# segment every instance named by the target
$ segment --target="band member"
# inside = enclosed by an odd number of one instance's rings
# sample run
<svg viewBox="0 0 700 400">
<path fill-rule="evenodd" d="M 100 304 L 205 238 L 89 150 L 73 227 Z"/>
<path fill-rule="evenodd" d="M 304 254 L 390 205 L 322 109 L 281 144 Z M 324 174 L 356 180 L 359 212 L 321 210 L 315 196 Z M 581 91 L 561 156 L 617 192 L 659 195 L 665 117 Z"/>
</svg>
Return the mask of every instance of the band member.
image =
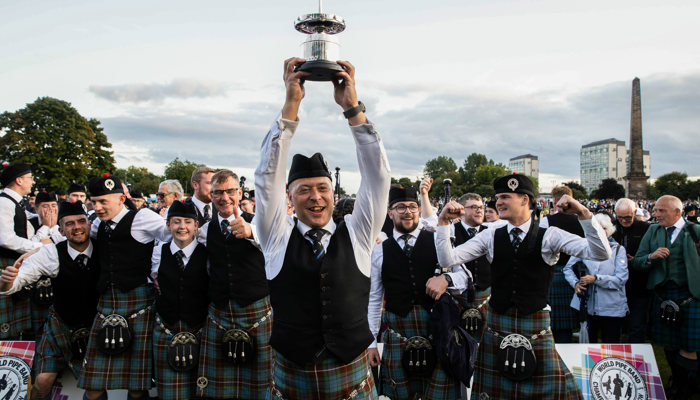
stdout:
<svg viewBox="0 0 700 400">
<path fill-rule="evenodd" d="M 570 258 L 568 254 L 562 254 L 554 267 L 554 274 L 548 298 L 548 303 L 552 309 L 550 313 L 552 324 L 553 337 L 556 343 L 572 343 L 572 329 L 579 327 L 579 323 L 578 312 L 570 306 L 574 291 L 567 281 L 564 275 L 563 270 Z M 548 215 L 540 221 L 540 227 L 545 228 L 550 226 L 555 227 L 576 235 L 583 238 L 584 232 L 575 215 L 556 212 Z M 562 186 L 555 186 L 552 190 L 552 194 L 553 204 L 557 204 L 563 195 L 567 195 L 573 198 L 572 190 L 563 184 Z"/>
<path fill-rule="evenodd" d="M 209 260 L 209 296 L 211 303 L 202 336 L 202 347 L 197 384 L 197 396 L 220 399 L 263 399 L 271 386 L 272 352 L 269 342 L 272 325 L 268 284 L 265 274 L 263 254 L 252 239 L 253 229 L 249 223 L 253 216 L 246 213 L 241 214 L 239 207 L 241 192 L 238 176 L 229 170 L 221 170 L 212 176 L 212 199 L 218 213 L 201 230 L 199 240 L 206 244 Z"/>
<path fill-rule="evenodd" d="M 38 252 L 25 259 L 19 269 L 11 266 L 4 269 L 1 279 L 0 288 L 4 294 L 15 293 L 25 286 L 37 282 L 44 276 L 50 276 L 53 304 L 50 308 L 36 352 L 34 371 L 36 376 L 32 389 L 32 398 L 50 399 L 51 389 L 58 374 L 66 368 L 70 368 L 75 377 L 79 376 L 85 353 L 90 327 L 94 319 L 98 296 L 96 288 L 99 271 L 94 242 L 89 236 L 89 227 L 86 210 L 82 202 L 71 203 L 66 201 L 60 205 L 58 216 L 60 230 L 67 240 L 41 247 Z M 38 287 L 34 289 L 47 296 L 46 287 Z"/>
<path fill-rule="evenodd" d="M 286 100 L 281 115 L 272 125 L 262 144 L 261 159 L 255 173 L 256 197 L 256 225 L 265 258 L 265 267 L 270 286 L 270 297 L 275 313 L 270 344 L 275 350 L 272 397 L 287 399 L 335 399 L 354 394 L 356 399 L 375 399 L 376 395 L 368 358 L 368 346 L 374 341 L 367 320 L 372 248 L 385 218 L 390 176 L 383 144 L 373 125 L 365 117 L 363 105 L 357 101 L 354 77 L 355 69 L 349 62 L 339 61 L 343 69 L 334 80 L 335 99 L 344 111 L 354 137 L 362 181 L 352 214 L 336 225 L 331 218 L 333 207 L 333 186 L 329 169 L 321 154 L 317 153 L 310 157 L 295 155 L 289 172 L 287 197 L 296 210 L 296 218 L 286 214 L 285 187 L 285 171 L 291 139 L 298 125 L 297 113 L 304 94 L 303 80 L 309 73 L 293 71 L 306 60 L 296 58 L 285 60 L 284 78 L 286 87 Z"/>
<path fill-rule="evenodd" d="M 127 209 L 124 204 L 126 198 L 120 179 L 115 176 L 105 176 L 91 179 L 88 185 L 97 218 L 91 225 L 91 236 L 96 239 L 99 254 L 100 274 L 97 285 L 100 296 L 95 319 L 91 329 L 87 352 L 77 386 L 85 389 L 85 399 L 106 399 L 106 390 L 117 389 L 127 389 L 129 399 L 143 398 L 152 385 L 152 341 L 154 325 L 154 289 L 148 282 L 151 269 L 151 257 L 155 240 L 169 241 L 171 237 L 163 218 L 148 210 L 143 209 L 136 211 Z"/>
<path fill-rule="evenodd" d="M 194 170 L 191 176 L 191 183 L 193 190 L 193 196 L 186 199 L 183 201 L 187 204 L 191 203 L 195 205 L 196 208 L 199 225 L 201 228 L 205 223 L 210 221 L 216 210 L 213 206 L 211 194 L 211 181 L 212 177 L 216 171 L 212 168 L 203 166 Z"/>
<path fill-rule="evenodd" d="M 551 333 L 549 311 L 546 300 L 552 278 L 552 267 L 562 252 L 579 257 L 602 261 L 610 257 L 611 251 L 605 234 L 586 208 L 566 194 L 556 203 L 559 211 L 577 215 L 586 235 L 584 239 L 554 227 L 540 228 L 537 220 L 530 217 L 530 206 L 534 197 L 533 183 L 523 175 L 514 174 L 499 178 L 494 181 L 498 213 L 508 225 L 498 228 L 489 228 L 465 243 L 453 249 L 449 239 L 449 222 L 464 213 L 463 206 L 455 202 L 449 203 L 439 217 L 437 235 L 438 258 L 442 266 L 454 266 L 486 255 L 492 267 L 492 290 L 487 319 L 487 329 L 479 345 L 472 393 L 481 398 L 544 398 L 557 399 L 582 398 L 581 391 L 555 349 Z"/>
<path fill-rule="evenodd" d="M 682 217 L 682 203 L 677 197 L 667 195 L 659 198 L 653 208 L 653 213 L 657 223 L 650 226 L 643 237 L 632 264 L 633 269 L 649 270 L 647 288 L 654 290 L 654 297 L 652 309 L 652 337 L 654 342 L 665 347 L 665 354 L 672 372 L 672 384 L 669 392 L 671 399 L 686 399 L 697 393 L 698 381 L 698 353 L 700 347 L 700 256 L 698 246 L 700 226 L 688 223 Z"/>
<path fill-rule="evenodd" d="M 69 185 L 67 192 L 67 201 L 72 202 L 82 201 L 84 204 L 87 198 L 86 193 L 86 188 L 83 184 L 74 182 Z"/>
<path fill-rule="evenodd" d="M 47 238 L 36 241 L 29 239 L 35 236 L 35 229 L 29 221 L 29 215 L 22 204 L 22 198 L 30 193 L 35 182 L 33 178 L 30 164 L 22 163 L 5 166 L 0 174 L 0 183 L 4 188 L 0 196 L 0 267 L 10 266 L 23 254 L 39 248 L 44 244 L 50 244 L 51 240 Z M 11 297 L 0 296 L 0 339 L 20 339 L 24 332 L 25 339 L 33 340 L 31 317 L 31 307 L 28 291 L 23 291 Z"/>
<path fill-rule="evenodd" d="M 442 366 L 435 362 L 436 357 L 428 339 L 429 333 L 430 310 L 435 300 L 426 294 L 426 286 L 430 280 L 444 280 L 449 284 L 448 288 L 455 289 L 460 292 L 466 288 L 466 275 L 458 270 L 434 278 L 437 261 L 433 231 L 424 230 L 419 217 L 420 209 L 416 190 L 412 187 L 391 187 L 389 194 L 389 215 L 394 225 L 392 236 L 375 246 L 372 255 L 371 289 L 368 315 L 370 328 L 375 338 L 369 350 L 372 366 L 377 365 L 380 359 L 376 344 L 380 322 L 387 327 L 384 337 L 383 355 L 381 359 L 381 393 L 393 399 L 405 399 L 417 397 L 425 399 L 455 399 L 460 397 L 460 383 L 446 373 Z M 382 301 L 386 302 L 384 313 L 382 309 Z"/>
<path fill-rule="evenodd" d="M 167 226 L 172 236 L 172 241 L 155 247 L 152 258 L 152 268 L 158 284 L 159 293 L 156 300 L 156 324 L 153 334 L 153 354 L 156 381 L 159 397 L 163 399 L 185 400 L 195 397 L 197 373 L 197 365 L 199 361 L 201 330 L 207 315 L 209 278 L 207 270 L 207 248 L 195 240 L 198 227 L 197 212 L 194 204 L 186 204 L 175 200 L 168 209 Z"/>
</svg>

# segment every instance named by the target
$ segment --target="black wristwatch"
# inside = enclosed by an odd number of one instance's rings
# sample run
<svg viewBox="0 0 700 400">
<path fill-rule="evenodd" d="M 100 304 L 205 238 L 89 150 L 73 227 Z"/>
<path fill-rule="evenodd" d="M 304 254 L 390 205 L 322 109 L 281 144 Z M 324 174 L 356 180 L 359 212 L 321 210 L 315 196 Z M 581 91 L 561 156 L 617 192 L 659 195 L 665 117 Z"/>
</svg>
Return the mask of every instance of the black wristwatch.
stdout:
<svg viewBox="0 0 700 400">
<path fill-rule="evenodd" d="M 366 108 L 364 104 L 360 101 L 358 101 L 358 105 L 349 109 L 344 111 L 343 114 L 347 120 L 348 119 L 351 118 L 357 115 L 361 112 L 365 112 Z"/>
<path fill-rule="evenodd" d="M 441 275 L 445 278 L 448 284 L 448 288 L 450 286 L 453 286 L 453 281 L 450 275 L 446 274 Z"/>
</svg>

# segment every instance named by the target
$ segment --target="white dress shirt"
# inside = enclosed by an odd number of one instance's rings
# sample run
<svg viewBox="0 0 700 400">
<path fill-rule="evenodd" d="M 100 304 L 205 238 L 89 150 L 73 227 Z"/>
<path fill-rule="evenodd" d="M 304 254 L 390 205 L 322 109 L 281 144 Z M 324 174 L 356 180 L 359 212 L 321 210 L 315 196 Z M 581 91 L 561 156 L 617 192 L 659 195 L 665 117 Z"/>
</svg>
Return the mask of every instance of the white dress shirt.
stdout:
<svg viewBox="0 0 700 400">
<path fill-rule="evenodd" d="M 193 203 L 197 208 L 199 211 L 202 218 L 205 214 L 205 210 L 204 209 L 205 205 L 209 205 L 209 217 L 211 218 L 213 214 L 213 207 L 211 202 L 209 203 L 205 203 L 193 195 L 191 198 Z"/>
<path fill-rule="evenodd" d="M 260 163 L 255 172 L 256 214 L 255 219 L 258 237 L 264 254 L 267 278 L 271 280 L 276 277 L 282 268 L 287 247 L 292 231 L 295 227 L 294 217 L 287 215 L 287 204 L 285 187 L 286 181 L 286 167 L 291 140 L 299 123 L 279 118 L 272 124 L 262 144 Z M 353 213 L 344 217 L 349 233 L 358 269 L 366 276 L 370 276 L 371 264 L 370 257 L 373 246 L 385 219 L 390 181 L 390 171 L 383 144 L 373 125 L 369 123 L 350 127 L 355 141 L 358 161 L 362 182 L 358 191 Z M 336 228 L 335 223 L 331 220 L 323 229 L 332 235 Z M 308 227 L 300 223 L 295 225 L 303 235 Z M 326 249 L 331 235 L 326 234 L 321 241 Z"/>
<path fill-rule="evenodd" d="M 48 276 L 55 279 L 59 272 L 59 256 L 55 244 L 49 244 L 40 248 L 38 252 L 25 259 L 19 269 L 18 274 L 11 287 L 8 291 L 0 293 L 7 295 L 17 292 L 27 285 L 31 284 L 39 280 L 43 276 Z M 68 244 L 67 249 L 69 257 L 73 260 L 80 254 L 84 254 L 90 258 L 93 251 L 93 246 L 90 241 L 85 251 L 80 252 L 74 249 Z"/>
<path fill-rule="evenodd" d="M 136 212 L 131 227 L 131 236 L 137 241 L 144 244 L 154 241 L 166 242 L 171 240 L 171 234 L 167 227 L 164 219 L 159 214 L 147 209 L 141 209 Z M 116 227 L 119 223 L 129 211 L 124 205 L 120 213 L 112 219 L 112 229 L 116 229 Z M 101 221 L 98 216 L 92 223 L 90 233 L 91 237 L 96 238 Z"/>
<path fill-rule="evenodd" d="M 38 240 L 31 240 L 35 235 L 34 227 L 28 222 L 32 215 L 25 211 L 27 218 L 27 225 L 26 229 L 28 238 L 23 238 L 15 234 L 14 225 L 14 220 L 16 205 L 12 200 L 4 197 L 0 197 L 0 247 L 20 253 L 25 253 L 43 246 Z M 22 196 L 7 187 L 2 190 L 20 204 L 22 200 Z"/>
<path fill-rule="evenodd" d="M 182 258 L 183 262 L 186 266 L 192 254 L 199 243 L 197 240 L 194 240 L 189 244 L 183 248 L 178 247 L 178 246 L 173 239 L 169 245 L 171 254 L 175 255 L 174 254 L 181 250 L 185 254 Z M 152 256 L 152 260 L 151 277 L 154 279 L 158 272 L 161 260 L 162 248 L 165 243 L 162 243 L 158 246 L 154 247 Z"/>
<path fill-rule="evenodd" d="M 679 218 L 673 226 L 676 228 L 673 232 L 669 241 L 669 244 L 673 244 L 681 231 L 684 227 L 686 223 L 685 219 L 683 218 Z"/>
</svg>

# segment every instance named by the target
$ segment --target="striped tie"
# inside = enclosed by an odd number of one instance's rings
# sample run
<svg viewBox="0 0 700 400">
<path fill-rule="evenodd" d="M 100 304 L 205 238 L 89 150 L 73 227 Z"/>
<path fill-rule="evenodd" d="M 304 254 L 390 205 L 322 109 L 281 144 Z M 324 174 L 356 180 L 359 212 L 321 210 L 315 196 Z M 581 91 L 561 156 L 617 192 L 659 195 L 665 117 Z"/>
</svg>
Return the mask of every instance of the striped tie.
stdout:
<svg viewBox="0 0 700 400">
<path fill-rule="evenodd" d="M 409 242 L 411 235 L 409 234 L 402 234 L 400 238 L 404 240 L 404 246 L 403 251 L 405 255 L 409 258 L 411 258 L 413 249 L 413 247 Z"/>
<path fill-rule="evenodd" d="M 180 270 L 184 270 L 185 268 L 185 264 L 183 259 L 184 257 L 184 253 L 182 250 L 178 250 L 174 255 L 177 264 Z"/>
<path fill-rule="evenodd" d="M 325 250 L 321 241 L 323 237 L 325 232 L 321 229 L 311 229 L 305 234 L 312 239 L 313 252 L 317 260 L 321 260 L 325 254 Z"/>
<path fill-rule="evenodd" d="M 512 240 L 511 242 L 513 247 L 517 252 L 517 250 L 522 241 L 519 236 L 522 231 L 522 230 L 517 227 L 515 227 L 511 230 Z"/>
</svg>

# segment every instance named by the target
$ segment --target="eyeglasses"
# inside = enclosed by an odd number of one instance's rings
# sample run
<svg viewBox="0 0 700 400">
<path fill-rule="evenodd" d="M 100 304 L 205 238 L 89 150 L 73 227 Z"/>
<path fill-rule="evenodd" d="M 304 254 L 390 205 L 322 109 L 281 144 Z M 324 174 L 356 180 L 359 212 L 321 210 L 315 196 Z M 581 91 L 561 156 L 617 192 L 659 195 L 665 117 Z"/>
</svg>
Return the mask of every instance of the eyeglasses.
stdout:
<svg viewBox="0 0 700 400">
<path fill-rule="evenodd" d="M 483 206 L 473 205 L 465 208 L 469 208 L 475 212 L 480 211 L 482 211 L 486 208 Z"/>
<path fill-rule="evenodd" d="M 420 206 L 416 205 L 412 205 L 408 206 L 404 205 L 398 205 L 394 207 L 391 210 L 397 211 L 398 213 L 403 214 L 410 210 L 411 213 L 415 213 L 418 212 Z"/>
<path fill-rule="evenodd" d="M 238 192 L 239 188 L 237 186 L 236 188 L 232 188 L 223 190 L 214 190 L 212 191 L 212 195 L 216 197 L 222 197 L 225 192 L 228 196 L 232 196 Z"/>
<path fill-rule="evenodd" d="M 157 195 L 156 196 L 160 198 L 163 198 L 168 195 L 170 195 L 173 193 L 165 193 L 159 192 L 155 194 Z"/>
<path fill-rule="evenodd" d="M 619 220 L 626 221 L 631 221 L 634 217 L 635 216 L 617 216 L 618 221 Z"/>
</svg>

